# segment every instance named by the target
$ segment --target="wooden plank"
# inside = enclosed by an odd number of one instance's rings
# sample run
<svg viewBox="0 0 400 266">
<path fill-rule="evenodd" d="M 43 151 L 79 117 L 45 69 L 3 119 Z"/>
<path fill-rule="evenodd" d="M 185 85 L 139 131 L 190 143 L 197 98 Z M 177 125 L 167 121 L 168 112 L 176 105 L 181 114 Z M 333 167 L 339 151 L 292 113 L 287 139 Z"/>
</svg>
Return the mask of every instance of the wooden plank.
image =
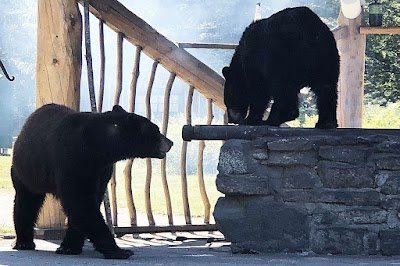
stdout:
<svg viewBox="0 0 400 266">
<path fill-rule="evenodd" d="M 365 26 L 359 28 L 360 35 L 361 34 L 400 34 L 400 28 L 399 26 L 391 27 L 363 27 Z"/>
<path fill-rule="evenodd" d="M 118 237 L 122 236 L 126 234 L 153 233 L 170 232 L 183 232 L 206 231 L 218 231 L 217 225 L 215 224 L 202 224 L 200 225 L 184 225 L 162 226 L 143 226 L 121 227 L 116 227 L 115 226 L 114 231 L 117 236 Z"/>
<path fill-rule="evenodd" d="M 214 49 L 237 49 L 235 48 L 239 45 L 237 44 L 219 43 L 193 43 L 185 42 L 181 42 L 177 45 L 181 48 L 195 48 Z"/>
<path fill-rule="evenodd" d="M 37 57 L 36 76 L 36 108 L 49 103 L 56 103 L 65 105 L 79 111 L 81 70 L 82 40 L 82 19 L 76 2 L 65 0 L 38 0 L 38 7 Z M 47 197 L 38 218 L 37 227 L 42 228 L 59 229 L 65 226 L 65 215 L 62 210 L 60 203 L 52 197 Z"/>
<path fill-rule="evenodd" d="M 143 48 L 143 52 L 154 60 L 159 61 L 161 65 L 169 71 L 176 74 L 179 78 L 196 88 L 201 94 L 210 99 L 220 108 L 225 109 L 223 102 L 223 89 L 224 79 L 217 73 L 175 43 L 159 33 L 147 23 L 137 16 L 116 0 L 90 0 L 91 11 L 95 16 L 104 21 L 111 28 L 117 32 L 121 32 L 128 41 Z"/>
</svg>

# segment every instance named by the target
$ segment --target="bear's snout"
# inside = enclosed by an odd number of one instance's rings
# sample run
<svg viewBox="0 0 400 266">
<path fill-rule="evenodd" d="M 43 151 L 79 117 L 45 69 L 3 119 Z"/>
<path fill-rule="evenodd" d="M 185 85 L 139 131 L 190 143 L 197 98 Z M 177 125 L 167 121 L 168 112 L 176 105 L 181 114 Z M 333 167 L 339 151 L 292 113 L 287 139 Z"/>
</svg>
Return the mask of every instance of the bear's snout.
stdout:
<svg viewBox="0 0 400 266">
<path fill-rule="evenodd" d="M 228 123 L 241 124 L 245 118 L 245 114 L 243 114 L 234 110 L 228 108 Z"/>
<path fill-rule="evenodd" d="M 159 150 L 160 154 L 159 158 L 161 159 L 165 158 L 166 154 L 171 148 L 173 145 L 173 141 L 172 141 L 163 135 L 161 135 L 160 147 Z"/>
</svg>

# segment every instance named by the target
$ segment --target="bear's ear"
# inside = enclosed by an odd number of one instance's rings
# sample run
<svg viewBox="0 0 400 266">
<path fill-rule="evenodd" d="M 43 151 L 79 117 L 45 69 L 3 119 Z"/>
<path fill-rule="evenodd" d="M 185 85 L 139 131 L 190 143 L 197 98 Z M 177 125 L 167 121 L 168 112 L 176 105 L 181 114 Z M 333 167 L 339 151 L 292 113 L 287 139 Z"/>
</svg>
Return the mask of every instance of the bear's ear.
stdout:
<svg viewBox="0 0 400 266">
<path fill-rule="evenodd" d="M 122 107 L 118 105 L 114 105 L 113 109 L 112 110 L 113 112 L 126 113 L 126 112 Z"/>
<path fill-rule="evenodd" d="M 230 68 L 227 66 L 226 66 L 222 69 L 222 73 L 225 78 L 229 77 L 230 72 Z"/>
</svg>

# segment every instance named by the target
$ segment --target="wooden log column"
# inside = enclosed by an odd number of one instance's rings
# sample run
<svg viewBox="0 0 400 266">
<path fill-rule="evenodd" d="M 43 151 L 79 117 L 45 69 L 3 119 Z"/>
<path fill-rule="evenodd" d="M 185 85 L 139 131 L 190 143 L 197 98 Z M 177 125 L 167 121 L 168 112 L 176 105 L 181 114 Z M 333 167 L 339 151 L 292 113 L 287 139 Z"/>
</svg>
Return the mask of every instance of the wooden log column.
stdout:
<svg viewBox="0 0 400 266">
<path fill-rule="evenodd" d="M 82 21 L 77 2 L 68 0 L 38 0 L 38 7 L 37 58 L 36 89 L 36 108 L 49 103 L 56 103 L 65 105 L 79 111 L 80 95 L 81 61 Z M 44 232 L 48 229 L 55 232 L 65 226 L 66 217 L 62 210 L 60 203 L 52 197 L 47 196 L 43 207 L 38 219 L 37 226 L 40 229 L 36 231 L 37 237 L 48 238 L 58 237 L 56 235 Z"/>
<path fill-rule="evenodd" d="M 359 28 L 364 24 L 364 18 L 363 11 L 356 19 L 349 19 L 345 17 L 341 10 L 338 20 L 339 27 L 348 27 L 348 33 L 346 37 L 339 39 L 337 43 L 341 58 L 341 63 L 340 76 L 338 86 L 338 91 L 339 95 L 338 100 L 338 117 L 339 127 L 359 128 L 362 127 L 362 116 L 363 108 L 364 86 L 365 59 L 366 41 L 366 35 L 360 34 Z"/>
</svg>

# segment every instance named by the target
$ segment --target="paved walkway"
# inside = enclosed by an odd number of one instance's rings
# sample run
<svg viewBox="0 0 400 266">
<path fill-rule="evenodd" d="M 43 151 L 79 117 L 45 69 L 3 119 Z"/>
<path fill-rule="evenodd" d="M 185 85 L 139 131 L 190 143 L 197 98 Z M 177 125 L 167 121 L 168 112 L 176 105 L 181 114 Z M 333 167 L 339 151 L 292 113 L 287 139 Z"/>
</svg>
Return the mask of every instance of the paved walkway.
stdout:
<svg viewBox="0 0 400 266">
<path fill-rule="evenodd" d="M 127 236 L 117 240 L 119 246 L 134 250 L 135 254 L 127 260 L 105 260 L 100 253 L 94 251 L 90 243 L 86 243 L 82 255 L 72 256 L 56 255 L 55 251 L 60 242 L 58 241 L 51 241 L 35 240 L 37 247 L 37 251 L 16 251 L 10 248 L 14 239 L 8 239 L 0 238 L 0 265 L 23 266 L 68 265 L 94 265 L 98 266 L 105 265 L 180 265 L 184 266 L 189 265 L 269 265 L 273 266 L 302 265 L 320 266 L 327 265 L 369 265 L 373 266 L 388 265 L 400 265 L 400 257 L 362 256 L 319 256 L 307 254 L 280 254 L 276 255 L 258 254 L 231 254 L 229 243 L 221 241 L 221 235 L 217 234 L 200 233 L 190 234 L 187 233 L 178 235 L 184 237 L 177 241 L 176 235 L 168 234 L 146 235 L 134 238 Z M 214 242 L 208 243 L 211 238 L 219 240 Z"/>
<path fill-rule="evenodd" d="M 102 259 L 102 255 L 94 250 L 90 243 L 86 243 L 82 255 L 76 256 L 55 255 L 55 251 L 61 241 L 53 241 L 35 240 L 37 251 L 15 251 L 11 247 L 14 241 L 13 236 L 0 236 L 0 265 L 20 266 L 70 265 L 74 266 L 83 265 L 105 265 L 109 266 L 116 265 L 183 265 L 244 265 L 301 266 L 305 265 L 318 266 L 365 265 L 369 266 L 392 265 L 400 265 L 400 257 L 364 256 L 318 256 L 310 254 L 280 254 L 276 255 L 258 254 L 231 254 L 230 243 L 223 241 L 223 236 L 219 233 L 180 233 L 176 235 L 168 233 L 162 234 L 143 234 L 134 238 L 128 235 L 116 240 L 119 246 L 134 250 L 135 254 L 127 260 L 108 260 Z M 0 226 L 12 226 L 12 212 L 13 192 L 0 193 Z M 210 242 L 213 239 L 217 241 Z"/>
</svg>

